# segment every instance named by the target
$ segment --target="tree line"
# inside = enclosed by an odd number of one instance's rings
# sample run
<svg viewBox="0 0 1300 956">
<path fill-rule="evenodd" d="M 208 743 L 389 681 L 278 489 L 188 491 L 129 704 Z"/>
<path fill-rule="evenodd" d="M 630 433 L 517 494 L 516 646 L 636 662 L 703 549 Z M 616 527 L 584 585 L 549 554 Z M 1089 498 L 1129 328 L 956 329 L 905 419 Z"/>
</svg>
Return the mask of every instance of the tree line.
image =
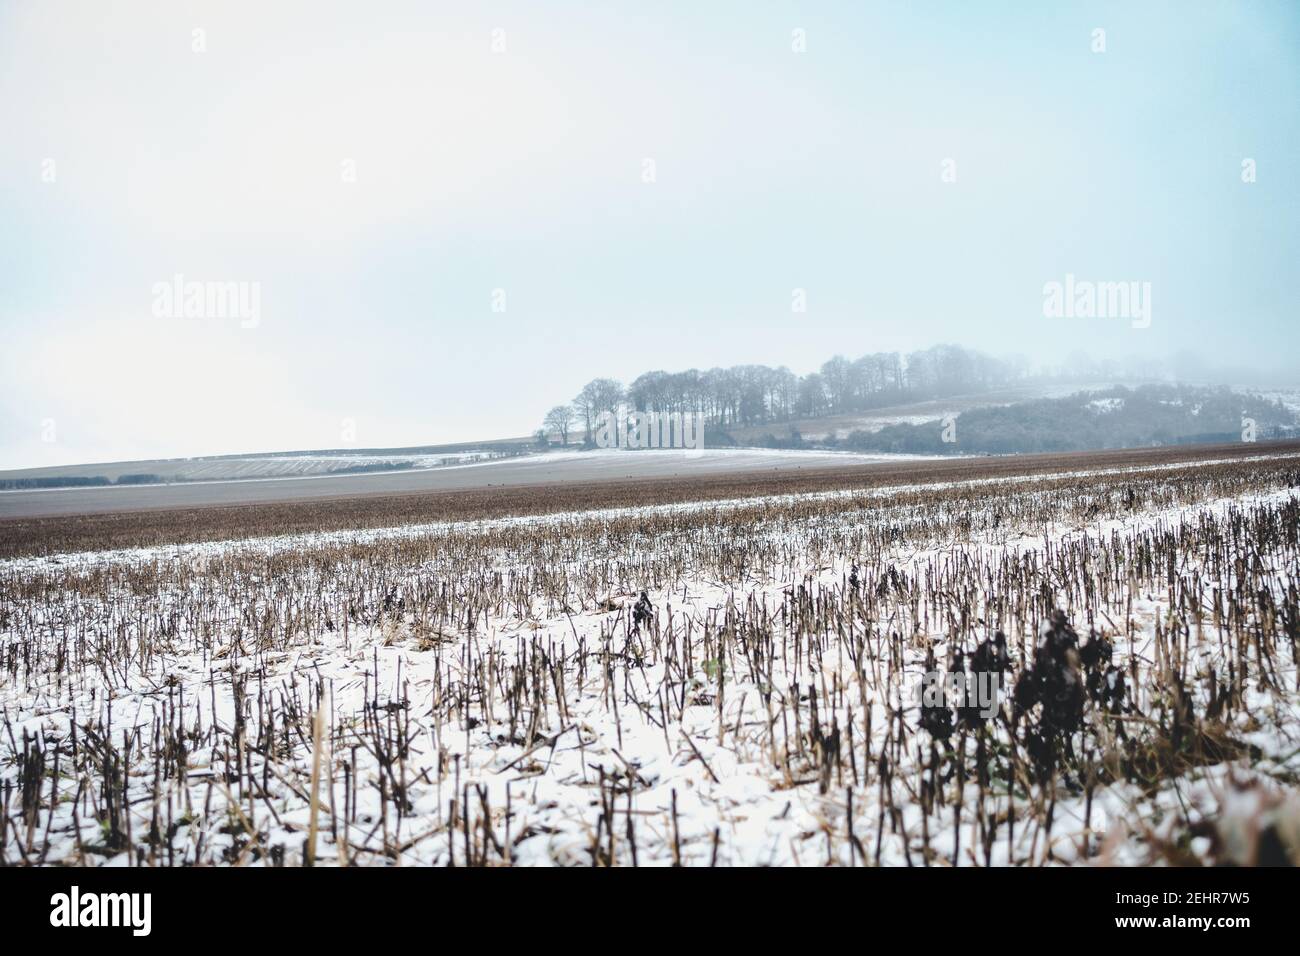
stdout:
<svg viewBox="0 0 1300 956">
<path fill-rule="evenodd" d="M 536 437 L 544 444 L 554 434 L 564 445 L 579 431 L 588 444 L 601 414 L 616 411 L 620 404 L 641 411 L 702 414 L 706 425 L 721 429 L 844 414 L 906 402 L 995 389 L 1031 379 L 1034 373 L 1026 359 L 1000 359 L 954 345 L 945 344 L 908 353 L 878 352 L 851 359 L 839 354 L 823 363 L 819 370 L 800 376 L 785 366 L 746 365 L 674 372 L 656 370 L 643 373 L 626 386 L 612 378 L 596 378 L 586 384 L 570 403 L 556 406 L 546 414 Z"/>
</svg>

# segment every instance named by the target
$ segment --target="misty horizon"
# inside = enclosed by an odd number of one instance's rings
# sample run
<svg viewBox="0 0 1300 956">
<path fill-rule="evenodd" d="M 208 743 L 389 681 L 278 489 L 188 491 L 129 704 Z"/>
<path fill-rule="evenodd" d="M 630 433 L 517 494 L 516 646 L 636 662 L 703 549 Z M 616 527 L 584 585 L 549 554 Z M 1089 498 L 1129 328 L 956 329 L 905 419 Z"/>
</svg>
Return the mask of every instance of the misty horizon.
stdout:
<svg viewBox="0 0 1300 956">
<path fill-rule="evenodd" d="M 0 468 L 345 447 L 394 448 L 526 436 L 591 378 L 753 363 L 811 372 L 832 356 L 924 349 L 943 342 L 1059 368 L 1077 354 L 1245 386 L 1288 384 L 1297 338 L 1294 294 L 1284 280 L 1300 254 L 1297 100 L 1300 15 L 1293 6 L 1214 3 L 1185 18 L 1176 4 L 1101 4 L 1051 9 L 953 4 L 733 12 L 674 4 L 655 11 L 572 11 L 560 19 L 518 3 L 469 12 L 398 3 L 383 17 L 332 5 L 199 3 L 110 10 L 86 3 L 72 19 L 47 4 L 0 7 L 0 244 L 10 265 L 0 291 Z M 1150 314 L 1139 321 L 1044 311 L 1046 285 L 1068 280 L 1149 287 Z M 207 285 L 196 314 L 166 288 L 178 278 Z M 355 422 L 355 440 L 341 441 L 341 421 Z"/>
<path fill-rule="evenodd" d="M 1107 385 L 1132 386 L 1165 382 L 1201 386 L 1267 389 L 1271 387 L 1289 388 L 1300 383 L 1284 366 L 1276 370 L 1248 370 L 1227 366 L 1215 367 L 1186 352 L 1167 360 L 1132 357 L 1128 360 L 1095 357 L 1078 349 L 1056 364 L 1031 362 L 1022 354 L 985 356 L 996 361 L 1021 365 L 1025 378 L 1007 378 L 1007 388 L 1048 381 L 1065 386 L 1078 385 L 1081 390 Z M 466 439 L 444 440 L 436 436 L 399 445 L 360 445 L 356 441 L 329 446 L 295 446 L 256 448 L 232 448 L 188 454 L 159 455 L 154 458 L 50 461 L 41 466 L 0 463 L 0 471 L 22 471 L 40 467 L 54 467 L 227 457 L 246 455 L 334 453 L 339 452 L 360 455 L 434 447 L 482 444 L 507 441 L 531 442 L 544 418 L 539 410 L 532 421 L 511 434 L 477 435 Z M 801 378 L 819 371 L 819 366 L 801 371 L 764 363 L 750 363 L 755 366 L 792 372 Z M 706 370 L 686 369 L 644 370 L 675 374 Z M 937 343 L 934 347 L 963 347 L 956 343 Z M 907 353 L 898 353 L 906 368 Z M 618 382 L 626 388 L 634 379 Z M 774 428 L 784 420 L 773 421 Z M 854 358 L 837 355 L 832 358 Z M 921 401 L 937 401 L 932 397 Z"/>
</svg>

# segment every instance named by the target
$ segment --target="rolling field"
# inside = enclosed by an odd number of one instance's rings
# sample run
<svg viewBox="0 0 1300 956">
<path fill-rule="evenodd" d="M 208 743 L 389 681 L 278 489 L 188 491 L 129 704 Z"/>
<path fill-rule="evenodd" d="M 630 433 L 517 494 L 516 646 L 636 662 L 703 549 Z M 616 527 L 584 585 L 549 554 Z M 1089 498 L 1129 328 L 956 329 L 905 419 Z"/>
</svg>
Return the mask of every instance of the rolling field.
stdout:
<svg viewBox="0 0 1300 956">
<path fill-rule="evenodd" d="M 716 449 L 699 452 L 669 451 L 618 452 L 614 451 L 557 452 L 459 464 L 411 468 L 402 471 L 339 475 L 321 474 L 126 486 L 88 487 L 0 491 L 0 518 L 114 513 L 156 508 L 192 508 L 389 495 L 589 482 L 675 478 L 688 480 L 703 476 L 758 473 L 878 463 L 910 457 L 840 453 Z"/>
<path fill-rule="evenodd" d="M 1300 451 L 1300 441 L 1194 447 L 1188 446 L 1097 452 L 926 460 L 899 456 L 886 462 L 878 458 L 798 452 L 714 452 L 699 471 L 684 477 L 681 453 L 607 453 L 595 469 L 586 454 L 554 455 L 541 464 L 520 460 L 458 468 L 462 489 L 394 490 L 386 475 L 292 482 L 245 482 L 204 487 L 230 491 L 235 500 L 224 504 L 179 505 L 159 487 L 93 489 L 0 493 L 0 533 L 0 557 L 251 537 L 289 533 L 387 527 L 421 523 L 836 490 L 993 477 L 1123 468 L 1163 467 L 1176 463 L 1290 454 Z M 46 515 L 39 506 L 8 503 L 30 495 L 53 495 L 62 507 Z M 538 478 L 538 467 L 553 480 L 496 482 L 507 464 L 520 479 Z M 87 492 L 130 496 L 111 500 L 117 507 L 102 510 Z M 250 488 L 272 496 L 270 500 L 242 501 Z M 294 498 L 300 488 L 322 493 Z"/>
<path fill-rule="evenodd" d="M 0 864 L 181 865 L 796 865 L 1043 866 L 1088 863 L 1250 863 L 1300 860 L 1300 669 L 1300 449 L 1295 444 L 961 461 L 635 483 L 589 482 L 450 496 L 382 496 L 339 502 L 336 513 L 313 501 L 194 512 L 163 510 L 76 520 L 122 522 L 114 531 L 17 522 L 0 565 Z M 926 689 L 965 682 L 994 692 L 989 700 L 928 696 Z M 59 547 L 37 541 L 63 527 Z"/>
</svg>

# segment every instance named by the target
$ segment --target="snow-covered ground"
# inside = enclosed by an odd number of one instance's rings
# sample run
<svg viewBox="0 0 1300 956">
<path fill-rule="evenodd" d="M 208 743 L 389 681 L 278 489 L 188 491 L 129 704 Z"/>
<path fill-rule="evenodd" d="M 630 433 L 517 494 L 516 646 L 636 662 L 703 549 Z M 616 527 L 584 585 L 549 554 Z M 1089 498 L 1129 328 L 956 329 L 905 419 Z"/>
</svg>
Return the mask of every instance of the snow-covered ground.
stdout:
<svg viewBox="0 0 1300 956">
<path fill-rule="evenodd" d="M 922 456 L 847 453 L 834 451 L 707 448 L 700 450 L 619 450 L 559 451 L 504 457 L 418 463 L 401 469 L 356 473 L 329 472 L 210 480 L 194 480 L 177 483 L 0 491 L 0 517 L 30 517 L 140 510 L 161 507 L 196 507 L 306 500 L 364 494 L 450 491 L 516 485 L 748 474 L 926 459 Z"/>
<path fill-rule="evenodd" d="M 1169 862 L 1167 846 L 1200 858 L 1250 850 L 1250 837 L 1215 829 L 1298 817 L 1287 799 L 1300 772 L 1300 717 L 1294 639 L 1250 640 L 1279 621 L 1296 576 L 1294 463 L 1261 457 L 1214 478 L 1212 463 L 764 498 L 0 562 L 0 779 L 12 785 L 2 861 L 300 863 L 310 838 L 313 754 L 321 755 L 315 854 L 318 863 L 718 864 L 1035 864 L 1078 861 Z M 931 653 L 940 666 L 1001 628 L 1023 672 L 1044 617 L 1044 586 L 1086 640 L 1090 624 L 1107 636 L 1132 689 L 1131 709 L 1111 717 L 1092 704 L 1070 745 L 1094 763 L 1065 765 L 1047 781 L 1031 780 L 1009 726 L 939 742 L 920 726 L 915 691 Z M 1214 703 L 1201 690 L 1233 672 L 1231 701 L 1216 719 L 1233 752 L 1147 779 L 1118 771 L 1171 735 L 1170 683 L 1177 674 L 1203 720 Z M 977 780 L 977 739 L 991 748 L 990 779 Z M 1275 604 L 1272 618 L 1242 592 L 1262 589 Z M 321 745 L 313 746 L 315 701 L 323 700 Z"/>
<path fill-rule="evenodd" d="M 115 481 L 120 475 L 155 474 L 161 482 L 209 482 L 254 481 L 318 477 L 354 473 L 380 473 L 385 470 L 442 468 L 502 460 L 512 456 L 487 450 L 459 453 L 374 455 L 358 454 L 293 454 L 135 462 L 24 470 L 1 473 L 0 477 L 22 478 L 76 475 L 90 477 L 101 475 Z M 0 489 L 0 493 L 24 493 L 34 489 Z M 77 491 L 75 487 L 54 490 Z"/>
<path fill-rule="evenodd" d="M 459 453 L 371 455 L 359 454 L 320 454 L 252 456 L 246 458 L 196 459 L 178 465 L 169 480 L 201 481 L 206 480 L 239 480 L 317 476 L 358 468 L 429 468 L 451 466 L 500 457 L 488 451 Z"/>
</svg>

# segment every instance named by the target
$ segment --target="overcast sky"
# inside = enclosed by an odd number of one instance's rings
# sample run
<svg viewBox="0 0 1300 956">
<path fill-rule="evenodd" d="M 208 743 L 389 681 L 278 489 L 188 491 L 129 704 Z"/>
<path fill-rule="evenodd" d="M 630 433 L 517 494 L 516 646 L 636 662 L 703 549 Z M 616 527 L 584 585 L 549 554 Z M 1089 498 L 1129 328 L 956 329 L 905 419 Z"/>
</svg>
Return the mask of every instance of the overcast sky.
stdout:
<svg viewBox="0 0 1300 956">
<path fill-rule="evenodd" d="M 526 434 L 591 377 L 761 361 L 807 373 L 829 357 L 950 341 L 996 353 L 1168 354 L 1186 347 L 1210 359 L 1258 368 L 1296 364 L 1300 230 L 1300 5 L 1293 3 L 660 2 L 652 4 L 374 2 L 0 2 L 0 467 L 341 445 L 343 419 L 354 419 L 358 446 L 406 445 Z M 1117 319 L 1045 319 L 1043 285 L 1066 278 L 1152 283 L 1150 328 Z M 184 280 L 246 283 L 260 295 L 257 320 L 158 314 L 155 285 Z M 805 289 L 807 312 L 792 313 L 792 290 Z M 1254 160 L 1255 182 L 1243 182 L 1243 161 Z"/>
</svg>

